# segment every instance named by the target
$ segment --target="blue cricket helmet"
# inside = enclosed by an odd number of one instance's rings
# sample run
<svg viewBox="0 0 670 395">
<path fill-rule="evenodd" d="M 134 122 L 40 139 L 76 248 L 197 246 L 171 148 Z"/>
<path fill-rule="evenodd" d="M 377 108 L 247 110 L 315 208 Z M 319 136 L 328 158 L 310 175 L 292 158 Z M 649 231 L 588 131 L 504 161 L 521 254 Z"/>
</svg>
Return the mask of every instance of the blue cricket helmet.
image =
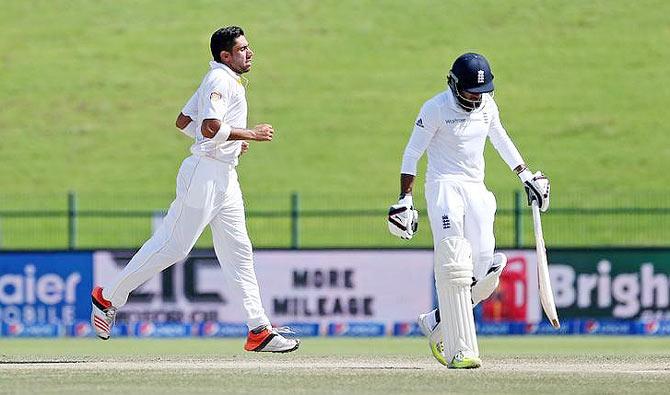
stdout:
<svg viewBox="0 0 670 395">
<path fill-rule="evenodd" d="M 486 93 L 494 91 L 493 75 L 489 64 L 485 57 L 476 53 L 465 53 L 457 58 L 453 64 L 448 76 L 453 80 L 455 87 L 462 91 L 473 93 Z"/>
</svg>

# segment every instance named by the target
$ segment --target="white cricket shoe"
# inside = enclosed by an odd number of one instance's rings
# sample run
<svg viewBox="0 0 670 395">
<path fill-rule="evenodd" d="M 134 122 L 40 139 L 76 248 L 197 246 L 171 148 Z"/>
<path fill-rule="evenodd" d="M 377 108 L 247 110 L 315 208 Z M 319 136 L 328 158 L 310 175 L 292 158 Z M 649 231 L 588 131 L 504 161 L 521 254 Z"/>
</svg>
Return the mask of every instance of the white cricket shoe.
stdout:
<svg viewBox="0 0 670 395">
<path fill-rule="evenodd" d="M 428 339 L 430 350 L 435 359 L 442 365 L 447 366 L 447 362 L 443 354 L 444 350 L 443 342 L 440 338 L 441 328 L 441 323 L 438 323 L 434 326 L 432 328 L 428 316 L 435 313 L 431 312 L 418 315 L 417 322 L 422 332 Z"/>
<path fill-rule="evenodd" d="M 274 328 L 269 325 L 260 331 L 253 330 L 249 332 L 244 348 L 247 351 L 262 352 L 285 353 L 294 351 L 299 348 L 300 343 L 299 339 L 290 339 L 283 336 L 282 334 L 294 333 L 289 329 L 284 327 L 280 328 Z"/>
<path fill-rule="evenodd" d="M 92 303 L 91 324 L 96 334 L 100 339 L 107 340 L 110 338 L 112 328 L 114 324 L 117 309 L 112 306 L 111 302 L 105 299 L 102 295 L 102 287 L 95 287 L 92 292 Z"/>
</svg>

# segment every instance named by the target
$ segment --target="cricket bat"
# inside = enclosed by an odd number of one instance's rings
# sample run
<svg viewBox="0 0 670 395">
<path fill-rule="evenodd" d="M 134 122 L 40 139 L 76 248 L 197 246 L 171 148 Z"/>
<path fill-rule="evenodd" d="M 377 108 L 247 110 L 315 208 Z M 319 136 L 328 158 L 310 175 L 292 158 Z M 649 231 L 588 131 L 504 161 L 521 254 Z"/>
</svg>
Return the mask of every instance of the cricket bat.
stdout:
<svg viewBox="0 0 670 395">
<path fill-rule="evenodd" d="M 539 293 L 541 304 L 546 315 L 555 329 L 559 329 L 560 325 L 555 304 L 553 293 L 550 281 L 546 251 L 545 242 L 544 240 L 539 207 L 537 201 L 533 199 L 531 207 L 533 215 L 534 232 L 536 243 L 537 264 L 539 288 Z"/>
</svg>

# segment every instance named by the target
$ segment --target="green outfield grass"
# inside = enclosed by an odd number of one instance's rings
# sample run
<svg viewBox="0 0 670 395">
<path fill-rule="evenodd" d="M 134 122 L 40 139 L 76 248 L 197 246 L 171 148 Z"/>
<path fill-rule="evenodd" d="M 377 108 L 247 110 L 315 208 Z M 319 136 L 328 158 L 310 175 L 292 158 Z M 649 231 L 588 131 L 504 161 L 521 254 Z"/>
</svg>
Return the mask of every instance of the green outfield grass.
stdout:
<svg viewBox="0 0 670 395">
<path fill-rule="evenodd" d="M 113 340 L 106 342 L 91 340 L 0 340 L 0 371 L 1 391 L 9 393 L 201 393 L 354 394 L 498 393 L 503 394 L 550 393 L 618 393 L 634 389 L 636 393 L 665 393 L 670 382 L 670 339 L 627 337 L 496 337 L 480 339 L 483 368 L 471 371 L 448 370 L 433 360 L 423 339 L 306 339 L 296 353 L 282 355 L 261 355 L 241 352 L 242 340 Z"/>
<path fill-rule="evenodd" d="M 445 75 L 454 58 L 465 51 L 481 51 L 491 60 L 497 84 L 496 97 L 505 125 L 528 163 L 550 175 L 555 207 L 579 207 L 611 197 L 660 196 L 658 204 L 667 207 L 670 188 L 668 130 L 661 108 L 670 100 L 670 78 L 665 70 L 670 61 L 669 2 L 661 0 L 623 1 L 441 1 L 249 1 L 231 4 L 213 0 L 177 2 L 127 0 L 108 2 L 38 0 L 34 1 L 3 1 L 0 16 L 0 139 L 0 210 L 61 207 L 66 192 L 73 189 L 100 208 L 166 208 L 173 196 L 175 176 L 181 160 L 188 155 L 189 140 L 173 129 L 174 118 L 207 69 L 209 34 L 219 26 L 241 24 L 257 54 L 248 89 L 250 123 L 271 122 L 278 132 L 274 143 L 253 145 L 238 168 L 244 191 L 250 198 L 249 210 L 263 206 L 287 210 L 289 193 L 296 191 L 306 197 L 306 207 L 385 208 L 396 199 L 401 155 L 421 103 L 445 88 Z M 65 237 L 55 218 L 20 225 L 4 218 L 0 224 L 5 247 L 37 246 L 58 247 Z M 81 224 L 82 245 L 105 244 L 117 246 L 131 239 L 136 246 L 148 234 L 146 221 L 112 220 Z M 614 221 L 611 226 L 583 226 L 580 242 L 605 244 L 642 238 L 642 244 L 658 244 L 667 238 L 656 233 L 668 228 L 666 222 L 650 221 L 649 240 L 640 234 L 646 223 L 631 229 Z M 342 233 L 366 235 L 385 245 L 400 245 L 387 236 L 384 224 L 372 230 L 371 222 L 353 232 L 345 220 L 304 225 L 306 244 L 351 244 L 338 239 Z M 500 196 L 509 197 L 520 184 L 490 146 L 487 150 L 487 185 Z M 249 225 L 266 246 L 286 243 L 283 220 L 274 219 Z M 422 200 L 423 176 L 418 179 L 418 194 Z M 252 196 L 277 197 L 264 203 Z"/>
</svg>

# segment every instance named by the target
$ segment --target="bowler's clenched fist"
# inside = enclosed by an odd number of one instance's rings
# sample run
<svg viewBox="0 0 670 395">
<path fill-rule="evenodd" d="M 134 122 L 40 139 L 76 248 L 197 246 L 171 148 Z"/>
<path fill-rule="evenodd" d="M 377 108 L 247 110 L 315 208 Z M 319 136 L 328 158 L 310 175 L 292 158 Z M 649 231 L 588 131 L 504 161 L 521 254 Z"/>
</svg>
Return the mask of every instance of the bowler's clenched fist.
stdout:
<svg viewBox="0 0 670 395">
<path fill-rule="evenodd" d="M 274 131 L 273 127 L 269 124 L 259 124 L 254 127 L 253 132 L 253 140 L 258 141 L 272 141 Z"/>
</svg>

